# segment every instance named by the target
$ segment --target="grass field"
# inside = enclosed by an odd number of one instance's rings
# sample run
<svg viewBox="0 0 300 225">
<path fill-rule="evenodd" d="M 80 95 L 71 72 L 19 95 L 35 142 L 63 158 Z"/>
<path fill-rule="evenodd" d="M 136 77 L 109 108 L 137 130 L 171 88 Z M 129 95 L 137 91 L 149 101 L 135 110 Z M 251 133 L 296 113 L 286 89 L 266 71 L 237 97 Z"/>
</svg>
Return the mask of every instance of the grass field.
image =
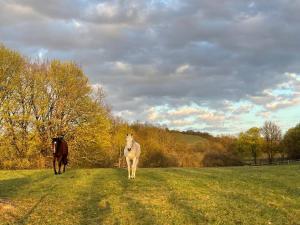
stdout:
<svg viewBox="0 0 300 225">
<path fill-rule="evenodd" d="M 300 165 L 280 166 L 220 168 L 185 169 L 180 168 L 156 169 L 138 169 L 136 180 L 127 180 L 127 172 L 123 169 L 86 169 L 70 170 L 60 176 L 54 176 L 50 170 L 0 171 L 0 224 L 132 224 L 268 224 L 300 224 Z"/>
</svg>

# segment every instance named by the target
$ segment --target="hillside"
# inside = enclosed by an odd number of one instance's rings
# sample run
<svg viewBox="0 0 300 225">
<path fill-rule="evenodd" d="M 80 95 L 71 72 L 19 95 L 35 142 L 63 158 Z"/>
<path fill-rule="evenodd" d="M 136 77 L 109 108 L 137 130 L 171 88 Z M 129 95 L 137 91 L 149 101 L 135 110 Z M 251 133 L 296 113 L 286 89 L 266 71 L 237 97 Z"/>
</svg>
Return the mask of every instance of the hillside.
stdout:
<svg viewBox="0 0 300 225">
<path fill-rule="evenodd" d="M 174 135 L 179 141 L 183 141 L 189 144 L 194 144 L 203 142 L 207 141 L 207 139 L 199 136 L 197 135 L 193 135 L 181 133 L 177 132 L 179 133 L 174 133 Z"/>
<path fill-rule="evenodd" d="M 0 171 L 0 224 L 12 223 L 21 224 L 300 224 L 300 165 L 291 165 L 287 166 L 245 167 L 187 169 L 172 168 L 164 169 L 138 169 L 137 180 L 127 180 L 125 169 L 86 169 L 70 170 L 60 176 L 54 176 L 51 170 Z"/>
</svg>

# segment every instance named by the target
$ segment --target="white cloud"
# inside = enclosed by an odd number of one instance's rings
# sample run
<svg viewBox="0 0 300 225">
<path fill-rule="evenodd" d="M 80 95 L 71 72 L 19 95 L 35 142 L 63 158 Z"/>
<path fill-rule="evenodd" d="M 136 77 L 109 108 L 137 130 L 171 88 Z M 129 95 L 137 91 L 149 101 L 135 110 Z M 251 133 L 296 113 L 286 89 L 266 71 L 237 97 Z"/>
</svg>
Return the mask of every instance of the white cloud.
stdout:
<svg viewBox="0 0 300 225">
<path fill-rule="evenodd" d="M 21 15 L 25 15 L 34 14 L 34 12 L 31 7 L 17 4 L 15 3 L 7 3 L 6 6 L 6 10 L 10 11 L 11 13 L 16 14 L 20 16 Z"/>
<path fill-rule="evenodd" d="M 39 59 L 42 60 L 46 58 L 46 54 L 48 53 L 48 50 L 46 49 L 41 48 L 41 50 L 40 48 L 37 54 Z"/>
<path fill-rule="evenodd" d="M 269 119 L 271 116 L 271 112 L 267 111 L 259 111 L 261 112 L 257 112 L 256 115 L 262 117 L 266 120 L 271 120 Z"/>
<path fill-rule="evenodd" d="M 180 107 L 180 108 L 169 111 L 168 114 L 172 116 L 188 116 L 197 114 L 202 111 L 201 109 L 189 106 L 182 106 L 184 107 Z"/>
<path fill-rule="evenodd" d="M 192 125 L 198 127 L 196 126 L 201 126 L 205 124 L 210 124 L 219 123 L 223 121 L 227 118 L 231 118 L 231 116 L 227 116 L 224 114 L 211 109 L 206 108 L 202 108 L 198 106 L 194 105 L 195 106 L 184 106 L 176 108 L 171 109 L 165 108 L 155 108 L 153 107 L 148 110 L 147 119 L 153 122 L 163 123 L 166 124 L 172 128 L 181 126 L 183 127 L 187 127 Z"/>
<path fill-rule="evenodd" d="M 249 8 L 251 8 L 255 7 L 255 2 L 250 2 L 248 5 Z"/>
<path fill-rule="evenodd" d="M 115 68 L 120 71 L 125 72 L 126 72 L 130 71 L 131 67 L 129 64 L 122 62 L 119 61 L 115 62 Z"/>
<path fill-rule="evenodd" d="M 295 93 L 291 99 L 278 98 L 274 101 L 266 104 L 265 107 L 266 109 L 271 110 L 276 110 L 285 108 L 289 107 L 294 106 L 300 103 L 300 95 Z"/>
<path fill-rule="evenodd" d="M 154 107 L 151 107 L 148 111 L 147 119 L 151 121 L 151 122 L 158 121 L 159 117 L 160 119 L 161 117 L 160 113 L 156 111 Z"/>
<path fill-rule="evenodd" d="M 188 64 L 184 64 L 180 66 L 176 69 L 176 73 L 181 74 L 186 72 L 190 69 L 190 65 Z"/>
<path fill-rule="evenodd" d="M 261 94 L 257 96 L 249 96 L 249 99 L 254 103 L 263 106 L 264 110 L 276 111 L 280 109 L 281 109 L 298 105 L 300 102 L 300 76 L 295 73 L 285 73 L 284 75 L 286 79 L 281 83 L 277 84 L 273 89 L 269 89 L 263 90 Z"/>
<path fill-rule="evenodd" d="M 191 121 L 183 119 L 179 119 L 175 120 L 171 120 L 168 124 L 168 126 L 175 128 L 173 127 L 177 127 L 176 128 L 180 127 L 184 127 L 189 126 L 195 124 L 195 122 L 193 121 Z"/>
<path fill-rule="evenodd" d="M 198 116 L 203 122 L 208 123 L 213 123 L 220 122 L 224 121 L 226 117 L 224 116 L 226 115 L 214 112 L 206 112 L 204 113 L 203 113 Z"/>
<path fill-rule="evenodd" d="M 74 19 L 72 21 L 73 25 L 77 28 L 79 28 L 83 25 L 81 23 Z"/>
<path fill-rule="evenodd" d="M 98 3 L 96 6 L 96 10 L 98 14 L 98 15 L 106 17 L 111 17 L 109 18 L 116 16 L 118 14 L 118 10 L 117 6 L 112 4 L 113 3 L 106 2 L 102 2 L 104 3 Z"/>
</svg>

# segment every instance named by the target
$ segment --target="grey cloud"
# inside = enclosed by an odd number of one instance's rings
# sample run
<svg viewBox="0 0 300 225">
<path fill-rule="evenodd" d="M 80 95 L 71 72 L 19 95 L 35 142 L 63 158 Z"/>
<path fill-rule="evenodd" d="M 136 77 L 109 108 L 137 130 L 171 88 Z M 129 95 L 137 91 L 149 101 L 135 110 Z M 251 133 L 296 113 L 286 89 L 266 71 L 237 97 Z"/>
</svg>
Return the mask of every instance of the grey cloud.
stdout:
<svg viewBox="0 0 300 225">
<path fill-rule="evenodd" d="M 202 0 L 176 1 L 110 1 L 64 0 L 56 1 L 12 0 L 6 1 L 0 0 L 0 41 L 27 54 L 35 54 L 42 48 L 48 50 L 47 57 L 75 60 L 83 67 L 92 82 L 102 84 L 107 92 L 108 100 L 112 105 L 115 112 L 130 110 L 132 118 L 137 117 L 142 120 L 147 115 L 142 113 L 153 106 L 164 105 L 175 107 L 192 103 L 218 110 L 227 110 L 221 103 L 226 100 L 235 102 L 252 97 L 253 103 L 262 104 L 258 101 L 267 101 L 264 90 L 275 88 L 286 80 L 285 72 L 300 72 L 300 59 L 298 39 L 300 35 L 299 17 L 300 3 L 291 0 L 259 1 L 246 1 L 230 0 L 221 4 L 217 1 Z M 188 69 L 181 73 L 175 73 L 181 65 L 188 65 Z M 247 108 L 235 111 L 237 113 L 247 112 Z M 8 7 L 15 8 L 8 13 Z M 123 69 L 119 66 L 126 65 Z"/>
<path fill-rule="evenodd" d="M 85 6 L 85 1 L 81 0 L 53 0 L 45 2 L 46 1 L 32 0 L 9 0 L 5 3 L 16 4 L 24 7 L 28 7 L 32 8 L 35 12 L 37 12 L 45 17 L 53 18 L 54 19 L 70 19 L 75 18 L 79 16 L 81 11 L 81 8 Z"/>
</svg>

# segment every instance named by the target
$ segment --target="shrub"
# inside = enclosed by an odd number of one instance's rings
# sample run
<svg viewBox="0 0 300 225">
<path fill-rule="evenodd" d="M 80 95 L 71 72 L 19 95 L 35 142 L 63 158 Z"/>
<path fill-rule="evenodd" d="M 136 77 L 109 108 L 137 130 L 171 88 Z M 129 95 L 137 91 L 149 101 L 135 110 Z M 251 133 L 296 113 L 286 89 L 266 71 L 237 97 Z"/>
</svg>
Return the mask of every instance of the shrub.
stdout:
<svg viewBox="0 0 300 225">
<path fill-rule="evenodd" d="M 218 152 L 212 151 L 210 152 L 206 152 L 204 156 L 202 161 L 202 165 L 206 167 L 223 166 L 238 166 L 243 165 L 243 164 L 240 159 L 236 156 L 232 154 L 228 153 Z"/>
</svg>

